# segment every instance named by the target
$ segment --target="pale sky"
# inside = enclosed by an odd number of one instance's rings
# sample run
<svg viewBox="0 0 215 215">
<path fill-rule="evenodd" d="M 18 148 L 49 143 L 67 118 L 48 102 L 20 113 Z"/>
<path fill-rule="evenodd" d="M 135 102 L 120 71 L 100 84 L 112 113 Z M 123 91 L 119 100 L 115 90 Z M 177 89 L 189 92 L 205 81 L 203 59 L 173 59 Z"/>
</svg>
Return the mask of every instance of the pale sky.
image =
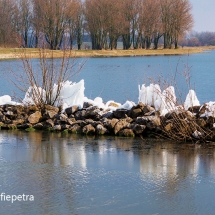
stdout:
<svg viewBox="0 0 215 215">
<path fill-rule="evenodd" d="M 194 19 L 194 25 L 193 30 L 196 31 L 200 32 L 203 31 L 208 31 L 215 32 L 215 0 L 190 0 L 191 3 L 193 8 L 192 7 L 192 12 Z"/>
</svg>

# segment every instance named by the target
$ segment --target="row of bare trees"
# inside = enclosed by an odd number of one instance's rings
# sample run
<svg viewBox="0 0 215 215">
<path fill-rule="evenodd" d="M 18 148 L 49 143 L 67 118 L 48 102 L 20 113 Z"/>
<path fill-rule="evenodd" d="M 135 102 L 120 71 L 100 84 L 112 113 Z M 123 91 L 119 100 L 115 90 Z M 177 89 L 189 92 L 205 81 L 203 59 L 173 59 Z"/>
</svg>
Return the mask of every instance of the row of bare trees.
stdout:
<svg viewBox="0 0 215 215">
<path fill-rule="evenodd" d="M 121 39 L 123 43 L 123 49 L 136 48 L 144 48 L 149 49 L 153 43 L 154 49 L 158 48 L 159 38 L 163 38 L 164 48 L 171 48 L 173 44 L 177 49 L 179 38 L 192 28 L 193 20 L 191 13 L 191 6 L 189 0 L 109 0 L 12 0 L 0 0 L 0 46 L 14 46 L 16 44 L 26 47 L 36 47 L 46 44 L 51 49 L 72 48 L 75 41 L 80 50 L 84 35 L 89 35 L 92 43 L 92 49 L 117 49 L 117 40 Z"/>
</svg>

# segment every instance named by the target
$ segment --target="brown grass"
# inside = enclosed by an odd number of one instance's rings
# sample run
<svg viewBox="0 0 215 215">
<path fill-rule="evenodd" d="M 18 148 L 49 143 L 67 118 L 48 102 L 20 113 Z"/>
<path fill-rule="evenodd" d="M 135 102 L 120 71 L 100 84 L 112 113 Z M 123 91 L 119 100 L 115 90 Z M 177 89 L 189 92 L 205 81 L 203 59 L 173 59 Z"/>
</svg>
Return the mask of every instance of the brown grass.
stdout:
<svg viewBox="0 0 215 215">
<path fill-rule="evenodd" d="M 131 56 L 146 56 L 167 55 L 188 55 L 194 53 L 200 53 L 206 50 L 210 50 L 215 49 L 215 47 L 213 46 L 207 46 L 205 47 L 187 47 L 176 49 L 165 49 L 151 50 L 139 49 L 135 50 L 129 49 L 131 50 L 119 50 L 121 49 L 115 50 L 73 50 L 71 54 L 77 57 L 110 57 Z M 19 58 L 20 54 L 24 50 L 20 48 L 0 48 L 0 59 L 12 59 Z M 26 55 L 30 58 L 39 58 L 39 49 L 36 49 L 32 48 L 30 49 L 25 49 Z M 60 50 L 56 50 L 52 51 L 51 50 L 47 50 L 48 55 L 51 57 L 61 58 L 65 54 L 64 52 Z"/>
</svg>

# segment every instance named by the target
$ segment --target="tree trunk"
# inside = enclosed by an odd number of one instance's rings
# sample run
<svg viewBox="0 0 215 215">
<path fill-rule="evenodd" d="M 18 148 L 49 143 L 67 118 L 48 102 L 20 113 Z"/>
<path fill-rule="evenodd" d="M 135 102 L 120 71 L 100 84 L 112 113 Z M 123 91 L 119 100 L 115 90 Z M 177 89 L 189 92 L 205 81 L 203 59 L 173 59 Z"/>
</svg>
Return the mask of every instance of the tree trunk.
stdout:
<svg viewBox="0 0 215 215">
<path fill-rule="evenodd" d="M 123 49 L 126 50 L 130 48 L 131 46 L 130 38 L 130 34 L 124 34 L 122 35 L 123 43 Z"/>
</svg>

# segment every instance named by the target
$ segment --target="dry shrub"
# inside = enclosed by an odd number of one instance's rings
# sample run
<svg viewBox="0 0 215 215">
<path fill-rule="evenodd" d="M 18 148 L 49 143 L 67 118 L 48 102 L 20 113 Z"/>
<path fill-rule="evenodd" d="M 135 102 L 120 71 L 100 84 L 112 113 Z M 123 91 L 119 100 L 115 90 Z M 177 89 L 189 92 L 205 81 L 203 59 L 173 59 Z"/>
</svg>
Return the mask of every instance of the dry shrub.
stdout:
<svg viewBox="0 0 215 215">
<path fill-rule="evenodd" d="M 22 61 L 22 66 L 21 70 L 17 71 L 12 71 L 12 78 L 11 80 L 17 89 L 24 93 L 29 92 L 33 101 L 36 106 L 41 107 L 45 104 L 54 105 L 58 101 L 61 90 L 64 82 L 70 79 L 79 73 L 84 64 L 85 63 L 78 63 L 76 58 L 71 52 L 66 50 L 62 51 L 62 58 L 56 58 L 55 55 L 56 51 L 52 51 L 44 49 L 39 49 L 39 60 L 32 59 L 30 54 L 23 48 L 23 52 L 17 57 Z M 18 98 L 19 102 L 22 98 Z"/>
</svg>

